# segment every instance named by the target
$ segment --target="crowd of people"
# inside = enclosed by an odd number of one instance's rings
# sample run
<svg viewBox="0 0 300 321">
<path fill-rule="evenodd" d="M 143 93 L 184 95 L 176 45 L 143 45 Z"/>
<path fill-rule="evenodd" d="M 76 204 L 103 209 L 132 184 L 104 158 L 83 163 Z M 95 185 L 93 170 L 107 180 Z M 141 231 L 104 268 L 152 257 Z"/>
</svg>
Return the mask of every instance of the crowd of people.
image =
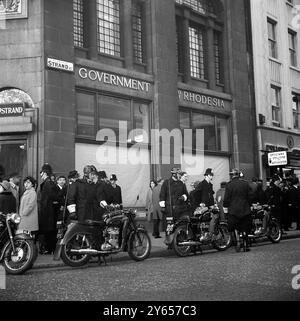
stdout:
<svg viewBox="0 0 300 321">
<path fill-rule="evenodd" d="M 215 193 L 212 182 L 214 175 L 213 169 L 209 168 L 205 171 L 203 181 L 192 182 L 192 189 L 189 193 L 186 185 L 188 173 L 174 167 L 171 171 L 171 178 L 165 179 L 150 180 L 149 188 L 146 199 L 147 220 L 154 223 L 152 233 L 155 238 L 161 238 L 160 232 L 166 232 L 166 219 L 170 217 L 177 219 L 183 215 L 189 215 L 202 206 L 210 207 L 217 203 L 220 210 L 220 217 L 222 221 L 227 221 L 230 231 L 238 228 L 248 233 L 251 222 L 251 203 L 270 204 L 272 215 L 277 218 L 283 230 L 288 231 L 291 227 L 292 223 L 296 221 L 296 229 L 300 230 L 300 194 L 299 179 L 295 175 L 282 179 L 278 174 L 267 180 L 265 189 L 262 180 L 253 177 L 251 181 L 246 180 L 238 169 L 234 169 L 231 173 L 231 182 L 221 182 L 220 189 Z M 89 220 L 100 220 L 107 204 L 118 204 L 122 209 L 122 193 L 115 174 L 111 175 L 109 179 L 104 171 L 98 171 L 94 165 L 86 165 L 83 170 L 83 179 L 75 169 L 66 176 L 62 175 L 55 177 L 52 168 L 49 164 L 44 164 L 40 172 L 42 182 L 38 188 L 36 180 L 28 175 L 23 181 L 22 187 L 19 173 L 13 173 L 6 177 L 0 179 L 0 212 L 5 213 L 17 212 L 21 217 L 20 230 L 26 230 L 35 235 L 38 241 L 40 254 L 53 253 L 57 242 L 57 227 L 66 217 L 80 221 Z M 209 237 L 213 236 L 215 221 L 217 217 L 213 215 L 210 224 Z M 164 243 L 169 244 L 168 234 Z"/>
<path fill-rule="evenodd" d="M 21 176 L 17 173 L 12 173 L 6 177 L 0 178 L 0 212 L 5 214 L 12 213 L 19 213 L 21 220 L 17 230 L 29 231 L 35 238 L 39 246 L 39 254 L 50 254 L 54 253 L 57 241 L 57 228 L 63 220 L 74 219 L 81 221 L 89 220 L 100 220 L 106 204 L 118 204 L 122 209 L 122 193 L 115 174 L 112 174 L 109 179 L 104 171 L 98 171 L 93 165 L 88 165 L 84 167 L 82 179 L 76 170 L 70 171 L 67 176 L 61 175 L 56 177 L 50 165 L 45 163 L 40 170 L 40 177 L 42 182 L 39 187 L 36 180 L 30 176 L 26 177 L 23 181 L 23 187 L 21 184 Z"/>
</svg>

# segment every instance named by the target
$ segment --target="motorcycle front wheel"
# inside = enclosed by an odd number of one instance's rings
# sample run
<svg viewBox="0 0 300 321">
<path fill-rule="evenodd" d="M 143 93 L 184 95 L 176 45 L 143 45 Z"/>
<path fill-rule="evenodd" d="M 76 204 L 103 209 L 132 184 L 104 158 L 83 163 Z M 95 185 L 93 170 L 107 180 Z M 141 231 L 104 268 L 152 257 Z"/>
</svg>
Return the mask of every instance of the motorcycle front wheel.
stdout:
<svg viewBox="0 0 300 321">
<path fill-rule="evenodd" d="M 269 240 L 273 243 L 279 243 L 281 239 L 282 235 L 282 232 L 279 224 L 278 221 L 272 219 L 268 225 L 268 231 L 269 229 L 267 236 Z"/>
<path fill-rule="evenodd" d="M 90 258 L 90 255 L 86 254 L 82 254 L 72 253 L 72 250 L 76 250 L 87 249 L 91 248 L 91 242 L 88 236 L 84 234 L 77 233 L 73 235 L 73 236 L 66 244 L 62 246 L 61 253 L 61 258 L 64 263 L 69 266 L 74 267 L 79 267 L 84 265 L 88 263 Z"/>
<path fill-rule="evenodd" d="M 224 251 L 230 247 L 232 242 L 232 238 L 231 234 L 228 230 L 227 226 L 225 225 L 220 225 L 216 228 L 218 228 L 218 234 L 214 235 L 214 240 L 212 243 L 213 247 L 219 251 Z"/>
<path fill-rule="evenodd" d="M 14 240 L 15 252 L 13 250 L 12 244 L 9 242 L 5 252 L 3 263 L 5 269 L 8 274 L 13 274 L 15 275 L 22 274 L 28 270 L 32 267 L 36 258 L 36 250 L 34 242 L 32 240 L 22 239 Z"/>
<path fill-rule="evenodd" d="M 190 233 L 192 233 L 187 231 L 187 226 L 183 225 L 181 225 L 177 227 L 174 233 L 173 242 L 173 247 L 176 254 L 181 257 L 185 257 L 189 255 L 191 253 L 192 247 L 191 245 L 181 245 L 181 243 L 189 241 L 188 240 L 188 234 Z"/>
<path fill-rule="evenodd" d="M 136 261 L 141 261 L 146 259 L 149 257 L 151 249 L 151 241 L 147 231 L 143 230 L 138 230 L 131 234 L 131 235 L 129 239 L 129 246 L 128 253 L 131 258 Z"/>
</svg>

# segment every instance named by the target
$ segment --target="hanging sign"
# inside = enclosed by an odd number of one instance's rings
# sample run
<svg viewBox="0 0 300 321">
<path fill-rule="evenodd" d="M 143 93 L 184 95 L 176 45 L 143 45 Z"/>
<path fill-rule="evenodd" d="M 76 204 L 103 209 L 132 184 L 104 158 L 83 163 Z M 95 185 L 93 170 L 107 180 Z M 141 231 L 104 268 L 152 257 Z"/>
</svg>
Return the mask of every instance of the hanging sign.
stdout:
<svg viewBox="0 0 300 321">
<path fill-rule="evenodd" d="M 268 165 L 271 166 L 280 166 L 287 165 L 288 163 L 287 152 L 285 151 L 277 151 L 279 152 L 269 153 L 268 154 Z"/>
</svg>

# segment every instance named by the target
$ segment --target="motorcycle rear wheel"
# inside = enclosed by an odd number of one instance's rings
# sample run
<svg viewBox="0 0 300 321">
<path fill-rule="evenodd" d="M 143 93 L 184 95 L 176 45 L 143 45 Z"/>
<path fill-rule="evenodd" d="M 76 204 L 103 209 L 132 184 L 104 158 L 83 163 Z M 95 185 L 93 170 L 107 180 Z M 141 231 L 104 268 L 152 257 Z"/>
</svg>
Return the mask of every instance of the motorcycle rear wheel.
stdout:
<svg viewBox="0 0 300 321">
<path fill-rule="evenodd" d="M 268 228 L 269 232 L 268 232 L 267 236 L 269 240 L 273 243 L 279 243 L 281 239 L 282 235 L 282 232 L 279 224 L 278 221 L 275 221 L 273 220 L 269 223 Z"/>
<path fill-rule="evenodd" d="M 91 242 L 88 236 L 84 234 L 76 233 L 66 244 L 62 246 L 61 253 L 61 258 L 64 263 L 69 266 L 74 267 L 79 267 L 84 265 L 88 263 L 90 259 L 90 255 L 86 254 L 74 254 L 69 251 L 72 249 L 84 249 L 91 248 Z"/>
<path fill-rule="evenodd" d="M 231 234 L 228 230 L 227 226 L 223 225 L 219 225 L 218 228 L 218 234 L 214 237 L 218 238 L 212 242 L 213 247 L 219 251 L 224 251 L 230 247 L 232 243 L 232 238 Z"/>
<path fill-rule="evenodd" d="M 179 243 L 186 241 L 188 241 L 188 234 L 192 233 L 190 232 L 192 231 L 187 232 L 187 228 L 186 225 L 181 225 L 177 227 L 174 233 L 173 242 L 173 247 L 176 254 L 181 257 L 185 257 L 189 255 L 190 254 L 192 250 L 192 246 L 183 245 L 179 245 Z"/>
<path fill-rule="evenodd" d="M 22 239 L 14 240 L 14 244 L 16 251 L 14 254 L 12 246 L 10 242 L 5 252 L 3 263 L 5 269 L 7 273 L 15 275 L 22 274 L 28 270 L 32 267 L 36 258 L 36 248 L 34 243 L 32 240 Z"/>
<path fill-rule="evenodd" d="M 138 230 L 131 235 L 129 241 L 129 246 L 128 253 L 131 258 L 136 261 L 141 261 L 146 259 L 149 257 L 151 249 L 151 241 L 147 231 L 143 230 Z"/>
</svg>

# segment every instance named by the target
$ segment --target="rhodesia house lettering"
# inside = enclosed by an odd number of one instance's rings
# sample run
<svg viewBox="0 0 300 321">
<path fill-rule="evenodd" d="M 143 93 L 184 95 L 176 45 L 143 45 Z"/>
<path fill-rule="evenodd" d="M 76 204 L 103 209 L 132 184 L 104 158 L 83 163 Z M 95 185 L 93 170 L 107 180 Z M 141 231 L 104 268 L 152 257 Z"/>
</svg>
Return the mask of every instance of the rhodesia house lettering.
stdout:
<svg viewBox="0 0 300 321">
<path fill-rule="evenodd" d="M 83 79 L 88 79 L 92 81 L 96 81 L 102 83 L 112 85 L 118 87 L 122 87 L 144 92 L 149 92 L 150 88 L 150 83 L 132 78 L 127 77 L 119 75 L 86 68 L 80 68 L 79 71 L 79 76 Z"/>
<path fill-rule="evenodd" d="M 222 99 L 205 95 L 188 91 L 180 90 L 178 90 L 178 96 L 180 101 L 190 102 L 198 104 L 208 105 L 208 106 L 220 108 L 225 108 L 225 103 Z"/>
</svg>

